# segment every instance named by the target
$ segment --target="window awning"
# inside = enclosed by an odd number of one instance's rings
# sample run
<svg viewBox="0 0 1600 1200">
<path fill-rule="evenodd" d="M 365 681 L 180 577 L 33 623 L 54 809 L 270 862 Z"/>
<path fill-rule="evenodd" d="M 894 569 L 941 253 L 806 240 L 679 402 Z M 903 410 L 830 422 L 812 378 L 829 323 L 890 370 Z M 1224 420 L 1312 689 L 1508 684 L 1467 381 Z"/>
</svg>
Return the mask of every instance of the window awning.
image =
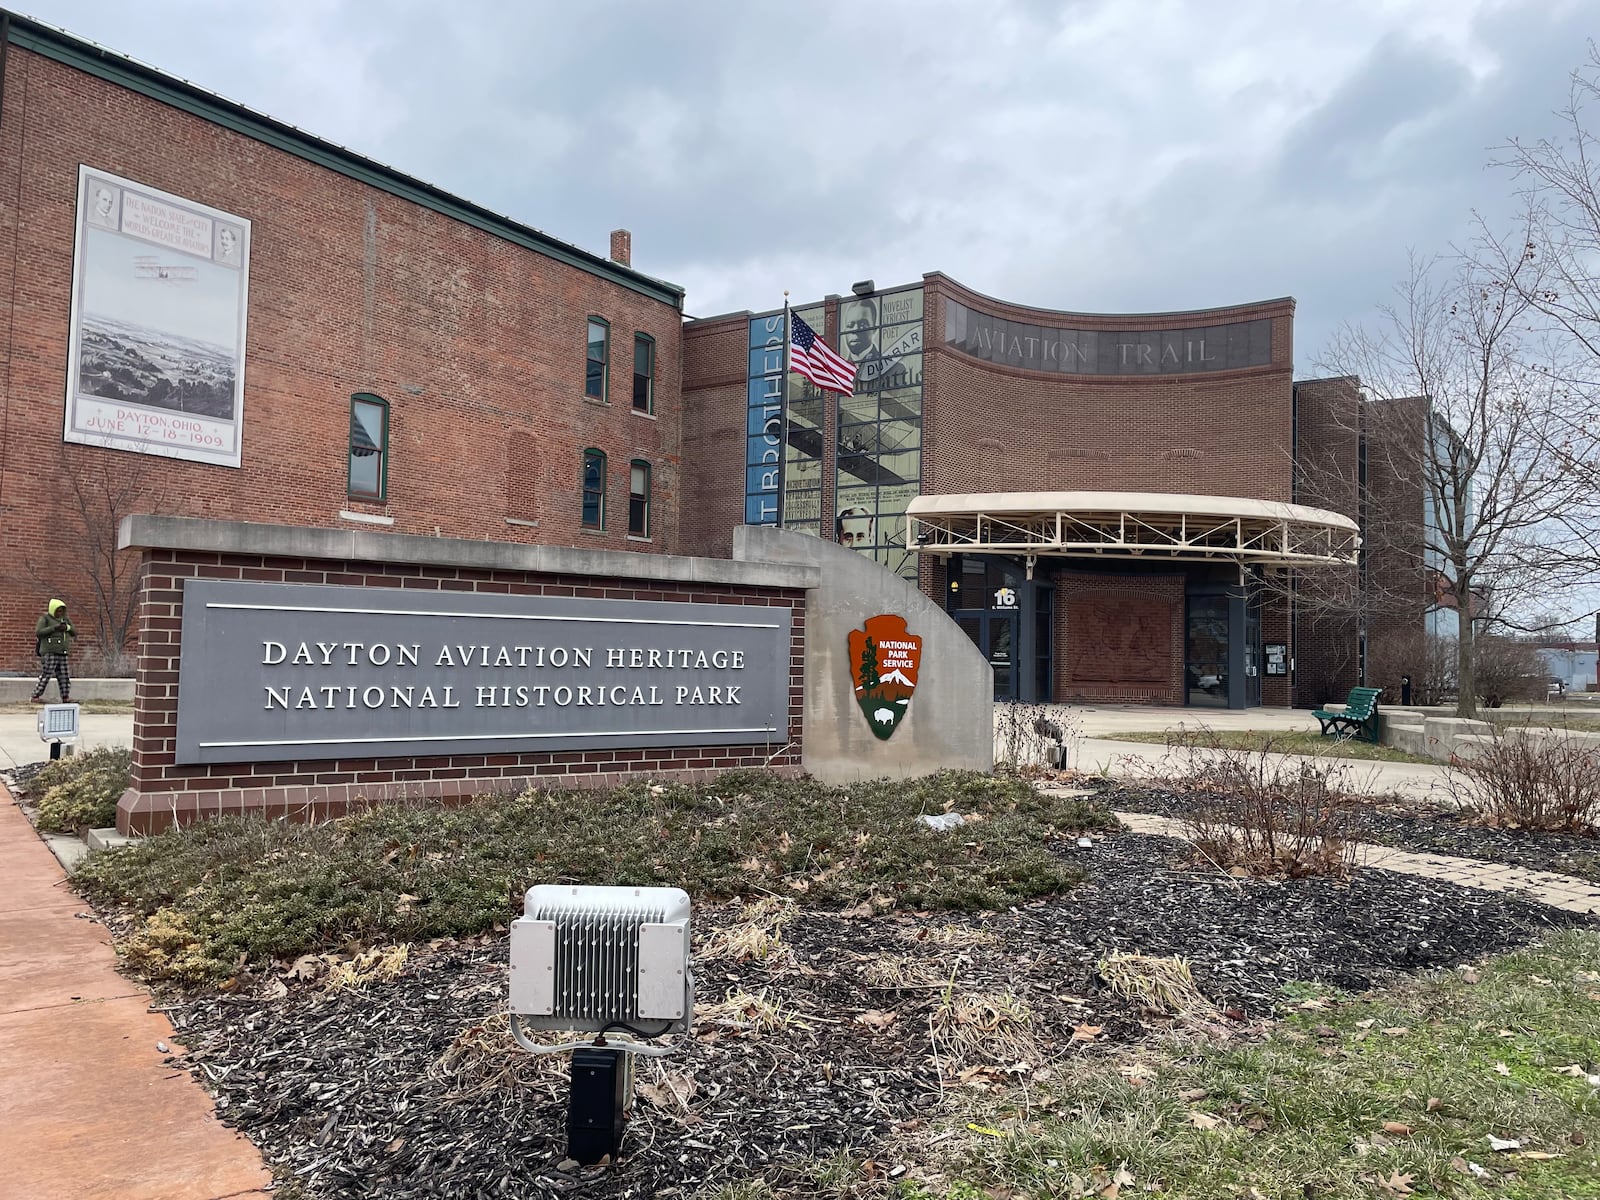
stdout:
<svg viewBox="0 0 1600 1200">
<path fill-rule="evenodd" d="M 909 548 L 924 554 L 995 553 L 1094 558 L 1141 558 L 1177 561 L 1218 561 L 1289 565 L 1353 565 L 1361 542 L 1356 522 L 1337 513 L 1308 506 L 1247 498 L 1155 493 L 1068 491 L 926 495 L 911 500 L 907 512 Z"/>
</svg>

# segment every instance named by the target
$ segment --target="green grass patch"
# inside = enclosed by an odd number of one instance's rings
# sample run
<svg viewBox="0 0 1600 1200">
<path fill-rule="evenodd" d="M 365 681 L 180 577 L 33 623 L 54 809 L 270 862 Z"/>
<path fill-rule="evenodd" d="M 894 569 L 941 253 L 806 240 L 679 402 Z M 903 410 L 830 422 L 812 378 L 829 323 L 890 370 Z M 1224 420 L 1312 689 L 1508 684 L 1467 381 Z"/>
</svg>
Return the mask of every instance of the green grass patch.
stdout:
<svg viewBox="0 0 1600 1200">
<path fill-rule="evenodd" d="M 133 701 L 108 700 L 86 700 L 77 702 L 83 714 L 93 715 L 124 714 L 132 715 L 134 708 Z M 17 702 L 13 703 L 0 703 L 0 713 L 9 714 L 30 714 L 38 711 L 39 706 L 30 702 Z"/>
<path fill-rule="evenodd" d="M 1214 744 L 1230 749 L 1377 761 L 1438 764 L 1431 760 L 1389 747 L 1345 738 L 1337 738 L 1310 731 L 1262 730 L 1220 730 L 1206 729 L 1196 745 Z M 1166 745 L 1177 736 L 1171 731 L 1138 731 L 1111 735 L 1113 740 Z"/>
<path fill-rule="evenodd" d="M 124 850 L 90 856 L 73 875 L 74 885 L 89 899 L 132 918 L 121 948 L 128 963 L 146 977 L 195 986 L 222 981 L 248 966 L 341 946 L 476 934 L 520 914 L 522 892 L 534 883 L 681 886 L 700 902 L 770 891 L 821 908 L 993 910 L 1068 888 L 1081 876 L 1046 847 L 1050 838 L 1116 826 L 1100 805 L 1042 794 L 1021 780 L 948 772 L 914 781 L 879 781 L 838 788 L 756 772 L 737 772 L 703 785 L 635 785 L 609 792 L 531 792 L 454 807 L 390 806 L 313 826 L 231 817 L 166 832 Z M 932 832 L 914 818 L 951 810 L 983 818 L 950 833 Z"/>
<path fill-rule="evenodd" d="M 131 782 L 131 749 L 124 747 L 104 747 L 52 761 L 28 782 L 28 795 L 39 798 L 37 822 L 40 828 L 53 832 L 73 833 L 83 829 L 103 828 L 115 824 L 117 802 Z"/>
<path fill-rule="evenodd" d="M 1143 1193 L 1147 1184 L 1173 1200 L 1242 1196 L 1270 1200 L 1351 1200 L 1390 1196 L 1545 1198 L 1600 1196 L 1600 1096 L 1584 1076 L 1600 1068 L 1600 933 L 1571 930 L 1470 972 L 1447 972 L 1419 978 L 1372 997 L 1286 995 L 1293 1012 L 1261 1042 L 1165 1042 L 1125 1052 L 1120 1059 L 1079 1059 L 1041 1089 L 962 1115 L 960 1157 L 949 1167 L 962 1182 L 934 1195 L 1096 1196 L 1121 1167 L 1135 1182 L 1121 1187 L 1123 1197 Z M 1517 1149 L 1494 1150 L 1489 1136 L 1518 1142 Z"/>
<path fill-rule="evenodd" d="M 1564 713 L 1525 713 L 1506 716 L 1491 710 L 1487 715 L 1489 719 L 1501 725 L 1569 730 L 1573 732 L 1595 733 L 1600 732 L 1600 717 L 1589 715 L 1571 715 Z"/>
</svg>

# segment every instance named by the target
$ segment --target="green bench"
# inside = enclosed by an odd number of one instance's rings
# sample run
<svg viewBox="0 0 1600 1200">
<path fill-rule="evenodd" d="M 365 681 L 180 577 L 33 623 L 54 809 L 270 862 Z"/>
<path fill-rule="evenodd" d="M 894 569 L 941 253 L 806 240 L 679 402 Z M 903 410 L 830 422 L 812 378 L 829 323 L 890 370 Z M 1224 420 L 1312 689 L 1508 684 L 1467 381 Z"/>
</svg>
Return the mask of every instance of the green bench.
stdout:
<svg viewBox="0 0 1600 1200">
<path fill-rule="evenodd" d="M 1322 736 L 1359 737 L 1374 744 L 1379 743 L 1380 719 L 1377 700 L 1383 689 L 1371 687 L 1354 687 L 1350 692 L 1342 712 L 1315 710 L 1312 715 L 1320 721 Z"/>
</svg>

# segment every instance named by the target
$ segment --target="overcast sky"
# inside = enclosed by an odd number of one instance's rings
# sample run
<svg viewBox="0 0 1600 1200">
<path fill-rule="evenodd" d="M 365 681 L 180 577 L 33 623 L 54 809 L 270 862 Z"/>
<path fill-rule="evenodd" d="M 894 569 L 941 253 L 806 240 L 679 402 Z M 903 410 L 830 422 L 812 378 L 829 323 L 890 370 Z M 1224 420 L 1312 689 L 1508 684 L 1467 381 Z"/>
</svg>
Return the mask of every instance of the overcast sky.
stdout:
<svg viewBox="0 0 1600 1200">
<path fill-rule="evenodd" d="M 1296 368 L 1308 375 L 1339 323 L 1367 319 L 1404 272 L 1408 249 L 1442 253 L 1471 236 L 1474 210 L 1498 226 L 1515 210 L 1510 179 L 1488 165 L 1497 143 L 1557 132 L 1553 111 L 1600 24 L 1600 0 L 1173 0 L 1068 0 L 732 2 L 277 0 L 272 5 L 194 0 L 23 0 L 21 10 L 601 254 L 613 227 L 632 229 L 634 267 L 685 286 L 694 316 L 819 298 L 867 277 L 890 286 L 938 269 L 985 294 L 1075 311 L 1164 311 L 1291 295 L 1298 298 Z"/>
</svg>

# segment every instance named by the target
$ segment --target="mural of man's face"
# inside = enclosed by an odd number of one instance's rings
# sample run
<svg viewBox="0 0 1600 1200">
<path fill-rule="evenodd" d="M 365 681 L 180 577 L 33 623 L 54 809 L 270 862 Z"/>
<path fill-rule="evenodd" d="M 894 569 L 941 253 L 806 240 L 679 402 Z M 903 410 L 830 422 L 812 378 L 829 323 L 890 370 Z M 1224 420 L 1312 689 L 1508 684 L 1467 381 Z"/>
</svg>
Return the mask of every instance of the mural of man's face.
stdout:
<svg viewBox="0 0 1600 1200">
<path fill-rule="evenodd" d="M 876 324 L 875 306 L 867 302 L 859 307 L 847 326 L 846 344 L 851 353 L 859 357 L 869 352 L 873 347 L 873 334 Z"/>
<path fill-rule="evenodd" d="M 873 520 L 867 510 L 858 507 L 845 510 L 840 516 L 839 540 L 841 545 L 848 547 L 869 547 L 873 540 Z"/>
<path fill-rule="evenodd" d="M 96 190 L 95 197 L 95 212 L 102 217 L 110 217 L 114 206 L 114 197 L 108 189 L 102 187 Z"/>
<path fill-rule="evenodd" d="M 231 229 L 223 228 L 219 234 L 219 243 L 222 255 L 229 258 L 234 254 L 237 240 L 235 233 Z"/>
</svg>

